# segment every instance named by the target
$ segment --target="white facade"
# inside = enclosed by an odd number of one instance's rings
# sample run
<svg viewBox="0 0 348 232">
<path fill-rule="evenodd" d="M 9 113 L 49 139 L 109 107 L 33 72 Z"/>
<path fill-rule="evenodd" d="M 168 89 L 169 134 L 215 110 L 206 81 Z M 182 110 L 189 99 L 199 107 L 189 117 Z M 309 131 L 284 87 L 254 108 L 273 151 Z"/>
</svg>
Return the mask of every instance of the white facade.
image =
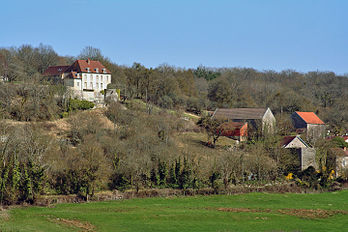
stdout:
<svg viewBox="0 0 348 232">
<path fill-rule="evenodd" d="M 73 97 L 76 97 L 91 101 L 102 102 L 104 97 L 102 91 L 107 89 L 107 85 L 111 83 L 111 74 L 99 61 L 94 61 L 89 59 L 85 60 L 76 60 L 72 65 L 68 66 L 51 66 L 42 74 L 58 81 L 62 80 L 64 83 L 70 90 Z"/>
<path fill-rule="evenodd" d="M 68 78 L 64 79 L 64 81 L 65 85 L 69 87 L 72 91 L 73 94 L 77 97 L 90 101 L 97 101 L 102 102 L 104 97 L 101 91 L 106 89 L 107 85 L 111 83 L 111 74 L 99 73 L 77 73 L 75 77 L 73 78 Z"/>
<path fill-rule="evenodd" d="M 107 85 L 111 83 L 111 74 L 93 73 L 76 73 L 77 76 L 73 78 L 65 79 L 65 84 L 73 89 L 73 90 L 78 91 L 85 91 L 83 90 L 91 91 L 91 90 L 95 91 L 99 91 L 99 92 L 107 88 Z"/>
</svg>

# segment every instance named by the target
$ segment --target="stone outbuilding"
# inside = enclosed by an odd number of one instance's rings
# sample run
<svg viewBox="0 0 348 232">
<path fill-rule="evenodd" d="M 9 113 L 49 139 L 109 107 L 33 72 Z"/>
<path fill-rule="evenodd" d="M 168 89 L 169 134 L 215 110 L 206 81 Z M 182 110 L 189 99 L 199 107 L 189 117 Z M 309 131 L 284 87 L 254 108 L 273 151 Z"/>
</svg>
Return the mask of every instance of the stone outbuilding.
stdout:
<svg viewBox="0 0 348 232">
<path fill-rule="evenodd" d="M 308 141 L 313 142 L 317 141 L 318 139 L 322 139 L 325 137 L 326 131 L 326 126 L 324 122 L 313 112 L 303 112 L 295 111 L 291 116 L 294 126 L 297 130 L 297 132 L 304 133 L 305 133 Z"/>
<path fill-rule="evenodd" d="M 301 171 L 306 169 L 311 166 L 312 166 L 317 169 L 316 160 L 316 152 L 314 148 L 313 148 L 307 143 L 299 136 L 284 136 L 283 139 L 282 144 L 282 148 L 289 149 L 290 149 L 291 153 L 294 155 L 298 156 L 300 163 L 300 167 L 299 167 Z"/>
<path fill-rule="evenodd" d="M 332 148 L 330 151 L 333 159 L 334 161 L 336 176 L 339 177 L 337 176 L 347 175 L 348 173 L 348 152 L 347 148 Z"/>
<path fill-rule="evenodd" d="M 225 121 L 240 122 L 248 122 L 248 132 L 253 132 L 251 131 L 257 132 L 258 135 L 263 134 L 263 135 L 268 134 L 272 134 L 275 132 L 276 120 L 270 108 L 217 108 L 212 115 L 212 118 Z"/>
</svg>

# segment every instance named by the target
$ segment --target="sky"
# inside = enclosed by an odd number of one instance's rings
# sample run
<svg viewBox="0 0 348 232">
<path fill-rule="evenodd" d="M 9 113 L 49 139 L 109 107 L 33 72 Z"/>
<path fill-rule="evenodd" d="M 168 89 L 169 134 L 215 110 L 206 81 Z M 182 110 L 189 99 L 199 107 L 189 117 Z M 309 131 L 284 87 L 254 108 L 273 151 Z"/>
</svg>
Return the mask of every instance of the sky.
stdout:
<svg viewBox="0 0 348 232">
<path fill-rule="evenodd" d="M 26 43 L 37 47 L 40 43 L 50 45 L 60 55 L 77 56 L 85 46 L 90 46 L 101 49 L 103 55 L 120 65 L 130 65 L 134 62 L 139 62 L 148 67 L 155 67 L 162 64 L 167 64 L 184 68 L 194 68 L 200 65 L 211 67 L 248 67 L 260 70 L 273 70 L 277 71 L 292 69 L 300 72 L 317 71 L 332 71 L 339 75 L 348 73 L 348 1 L 343 0 L 186 0 L 39 0 L 0 0 L 0 47 L 18 47 Z"/>
</svg>

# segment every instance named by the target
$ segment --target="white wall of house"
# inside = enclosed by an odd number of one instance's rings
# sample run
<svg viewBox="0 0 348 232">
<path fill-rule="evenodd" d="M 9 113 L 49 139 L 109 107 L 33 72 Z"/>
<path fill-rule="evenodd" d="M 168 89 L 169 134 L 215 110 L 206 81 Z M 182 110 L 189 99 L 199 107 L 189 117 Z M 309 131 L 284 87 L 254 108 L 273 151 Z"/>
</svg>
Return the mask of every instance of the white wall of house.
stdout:
<svg viewBox="0 0 348 232">
<path fill-rule="evenodd" d="M 107 88 L 107 85 L 111 83 L 111 74 L 95 73 L 82 73 L 81 83 L 82 84 L 79 89 L 79 90 L 86 89 L 90 90 L 99 91 L 103 90 Z"/>
<path fill-rule="evenodd" d="M 97 73 L 78 73 L 76 78 L 68 78 L 64 79 L 65 85 L 69 87 L 73 91 L 75 96 L 86 100 L 93 101 L 95 100 L 98 101 L 103 98 L 102 94 L 99 92 L 107 88 L 107 85 L 111 83 L 111 74 Z"/>
</svg>

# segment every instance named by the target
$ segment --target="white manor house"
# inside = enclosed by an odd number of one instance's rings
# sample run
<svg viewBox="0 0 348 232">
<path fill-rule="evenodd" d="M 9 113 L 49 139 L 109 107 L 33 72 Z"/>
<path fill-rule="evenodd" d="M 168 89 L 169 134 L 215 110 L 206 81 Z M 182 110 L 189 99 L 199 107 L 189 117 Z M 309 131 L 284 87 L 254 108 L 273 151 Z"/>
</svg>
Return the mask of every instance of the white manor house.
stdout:
<svg viewBox="0 0 348 232">
<path fill-rule="evenodd" d="M 71 90 L 73 95 L 76 97 L 91 101 L 104 101 L 104 96 L 101 91 L 106 89 L 107 85 L 111 83 L 111 72 L 104 67 L 99 61 L 95 61 L 88 59 L 86 60 L 77 60 L 70 66 L 51 66 L 42 74 L 47 77 L 48 77 L 57 81 L 63 81 L 66 86 Z"/>
</svg>

